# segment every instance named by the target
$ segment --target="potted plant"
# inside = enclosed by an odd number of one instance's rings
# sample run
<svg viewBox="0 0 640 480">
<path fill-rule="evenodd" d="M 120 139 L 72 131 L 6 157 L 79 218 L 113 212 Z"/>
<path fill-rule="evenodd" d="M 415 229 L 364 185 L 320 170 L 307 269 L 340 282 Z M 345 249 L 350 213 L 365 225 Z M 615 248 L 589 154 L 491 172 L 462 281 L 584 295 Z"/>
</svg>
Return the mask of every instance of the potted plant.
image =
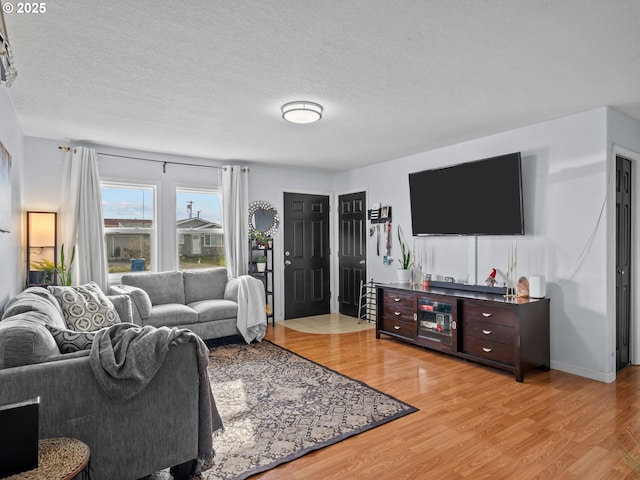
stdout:
<svg viewBox="0 0 640 480">
<path fill-rule="evenodd" d="M 62 244 L 60 252 L 60 262 L 57 264 L 50 260 L 45 259 L 31 262 L 32 269 L 29 273 L 29 283 L 32 285 L 55 284 L 66 286 L 70 286 L 72 281 L 71 272 L 73 263 L 75 258 L 75 246 L 72 248 L 71 257 L 68 264 L 66 264 L 65 250 Z"/>
<path fill-rule="evenodd" d="M 256 257 L 256 267 L 258 272 L 264 272 L 266 269 L 267 261 L 267 257 L 264 255 L 259 255 L 257 256 Z"/>
<path fill-rule="evenodd" d="M 412 257 L 411 252 L 408 248 L 404 240 L 404 235 L 399 224 L 397 230 L 397 235 L 401 253 L 401 262 L 400 267 L 397 271 L 397 278 L 399 283 L 411 283 L 411 272 L 410 268 L 412 265 Z"/>
<path fill-rule="evenodd" d="M 53 283 L 56 266 L 51 260 L 41 259 L 43 260 L 33 261 L 31 263 L 31 269 L 29 272 L 29 285 L 40 285 Z"/>
<path fill-rule="evenodd" d="M 256 245 L 259 247 L 265 248 L 269 248 L 269 238 L 261 232 L 253 229 L 250 232 L 250 238 L 255 241 Z"/>
<path fill-rule="evenodd" d="M 60 262 L 56 269 L 56 273 L 59 285 L 66 286 L 70 286 L 72 282 L 72 265 L 74 261 L 75 257 L 75 244 L 72 248 L 71 255 L 68 265 L 65 262 L 65 257 L 64 244 L 62 244 L 60 254 Z"/>
</svg>

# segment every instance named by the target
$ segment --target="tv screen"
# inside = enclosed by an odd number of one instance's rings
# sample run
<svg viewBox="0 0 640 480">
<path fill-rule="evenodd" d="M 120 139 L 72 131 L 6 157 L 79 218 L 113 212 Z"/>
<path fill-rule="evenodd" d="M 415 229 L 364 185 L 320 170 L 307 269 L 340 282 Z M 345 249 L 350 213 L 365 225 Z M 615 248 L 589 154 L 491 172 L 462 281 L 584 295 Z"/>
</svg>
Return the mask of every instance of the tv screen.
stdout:
<svg viewBox="0 0 640 480">
<path fill-rule="evenodd" d="M 413 235 L 524 235 L 521 160 L 520 152 L 509 154 L 451 166 L 411 173 L 409 175 L 410 200 Z"/>
</svg>

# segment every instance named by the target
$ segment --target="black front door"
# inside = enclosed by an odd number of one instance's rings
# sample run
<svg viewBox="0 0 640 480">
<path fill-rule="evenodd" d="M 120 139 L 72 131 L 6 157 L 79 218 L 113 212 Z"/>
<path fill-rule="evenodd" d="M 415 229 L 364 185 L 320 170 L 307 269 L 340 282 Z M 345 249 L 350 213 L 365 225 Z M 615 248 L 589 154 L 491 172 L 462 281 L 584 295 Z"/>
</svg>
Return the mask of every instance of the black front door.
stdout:
<svg viewBox="0 0 640 480">
<path fill-rule="evenodd" d="M 340 196 L 338 200 L 339 208 L 339 249 L 338 253 L 339 269 L 339 313 L 355 317 L 358 315 L 358 307 L 360 299 L 360 281 L 366 282 L 366 199 L 365 192 L 359 192 Z"/>
<path fill-rule="evenodd" d="M 286 319 L 330 313 L 330 259 L 329 236 L 329 197 L 322 195 L 284 193 L 284 215 L 283 222 L 284 244 L 284 318 Z"/>
<path fill-rule="evenodd" d="M 631 231 L 632 227 L 631 196 L 632 189 L 631 176 L 631 163 L 629 159 L 617 156 L 616 161 L 616 298 L 616 370 L 620 370 L 630 363 L 629 350 L 630 329 L 631 273 Z"/>
</svg>

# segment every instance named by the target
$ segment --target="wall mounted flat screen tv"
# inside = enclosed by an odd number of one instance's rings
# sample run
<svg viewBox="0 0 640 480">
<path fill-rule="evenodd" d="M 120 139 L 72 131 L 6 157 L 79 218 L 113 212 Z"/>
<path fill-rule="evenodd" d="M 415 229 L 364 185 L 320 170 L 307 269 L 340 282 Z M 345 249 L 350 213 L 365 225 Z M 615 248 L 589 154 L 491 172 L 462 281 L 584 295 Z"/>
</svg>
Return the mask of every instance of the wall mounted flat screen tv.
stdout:
<svg viewBox="0 0 640 480">
<path fill-rule="evenodd" d="M 521 157 L 519 152 L 431 170 L 409 173 L 410 200 L 413 235 L 524 235 L 524 226 Z"/>
</svg>

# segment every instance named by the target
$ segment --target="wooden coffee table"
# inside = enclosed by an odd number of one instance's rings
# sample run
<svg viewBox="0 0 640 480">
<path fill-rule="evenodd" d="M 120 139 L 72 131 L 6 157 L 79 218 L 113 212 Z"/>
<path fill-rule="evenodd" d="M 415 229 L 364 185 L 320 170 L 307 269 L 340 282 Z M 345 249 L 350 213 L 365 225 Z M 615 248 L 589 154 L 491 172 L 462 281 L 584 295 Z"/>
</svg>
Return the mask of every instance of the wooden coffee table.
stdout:
<svg viewBox="0 0 640 480">
<path fill-rule="evenodd" d="M 71 438 L 52 438 L 39 440 L 38 451 L 38 468 L 27 471 L 7 477 L 2 480 L 71 480 L 82 474 L 80 478 L 89 480 L 89 470 L 90 450 L 88 446 L 79 440 Z"/>
</svg>

